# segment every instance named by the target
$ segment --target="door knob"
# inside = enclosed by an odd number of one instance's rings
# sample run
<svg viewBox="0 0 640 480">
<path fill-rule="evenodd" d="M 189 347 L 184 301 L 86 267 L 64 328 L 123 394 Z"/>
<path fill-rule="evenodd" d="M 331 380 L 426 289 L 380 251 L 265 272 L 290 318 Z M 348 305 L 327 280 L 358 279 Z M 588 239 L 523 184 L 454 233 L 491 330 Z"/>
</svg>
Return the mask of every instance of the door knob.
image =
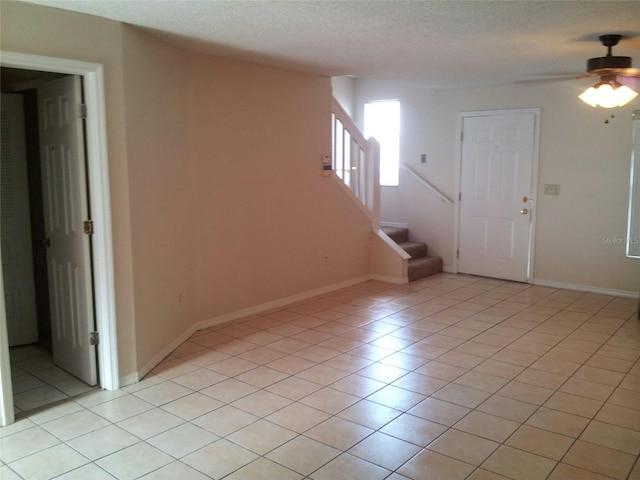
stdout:
<svg viewBox="0 0 640 480">
<path fill-rule="evenodd" d="M 528 209 L 524 208 L 526 209 L 522 209 L 520 212 L 522 215 L 523 213 L 523 215 L 528 213 Z"/>
</svg>

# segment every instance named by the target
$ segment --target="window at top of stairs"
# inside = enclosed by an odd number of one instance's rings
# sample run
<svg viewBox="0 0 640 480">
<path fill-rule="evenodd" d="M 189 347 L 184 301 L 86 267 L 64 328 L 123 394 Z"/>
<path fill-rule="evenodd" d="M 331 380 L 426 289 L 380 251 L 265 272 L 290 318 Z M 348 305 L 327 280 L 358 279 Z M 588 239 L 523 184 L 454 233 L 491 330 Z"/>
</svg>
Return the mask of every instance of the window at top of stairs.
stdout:
<svg viewBox="0 0 640 480">
<path fill-rule="evenodd" d="M 381 101 L 374 101 L 366 103 L 364 107 L 364 134 L 366 138 L 373 137 L 380 143 L 380 184 L 384 186 L 398 186 L 399 182 L 399 148 L 400 126 L 400 102 L 397 100 L 383 100 Z"/>
</svg>

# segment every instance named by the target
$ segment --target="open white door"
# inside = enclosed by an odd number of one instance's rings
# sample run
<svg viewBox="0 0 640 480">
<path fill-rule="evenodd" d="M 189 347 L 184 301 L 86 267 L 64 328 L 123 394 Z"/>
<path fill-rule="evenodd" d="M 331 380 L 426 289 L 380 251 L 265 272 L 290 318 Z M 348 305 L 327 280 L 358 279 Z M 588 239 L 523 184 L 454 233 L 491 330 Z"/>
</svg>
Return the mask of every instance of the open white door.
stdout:
<svg viewBox="0 0 640 480">
<path fill-rule="evenodd" d="M 96 353 L 90 338 L 94 325 L 90 235 L 85 234 L 84 223 L 89 217 L 82 111 L 81 79 L 77 76 L 69 76 L 47 82 L 38 87 L 39 125 L 44 201 L 47 259 L 51 314 L 53 359 L 55 364 L 92 386 L 97 383 Z"/>
<path fill-rule="evenodd" d="M 536 113 L 531 112 L 468 116 L 463 118 L 463 131 L 461 169 L 458 270 L 463 273 L 524 282 L 528 281 L 531 244 L 532 201 L 536 121 Z"/>
<path fill-rule="evenodd" d="M 86 102 L 89 106 L 86 121 L 86 146 L 88 153 L 88 178 L 90 187 L 89 192 L 95 230 L 92 238 L 95 291 L 95 309 L 97 329 L 100 333 L 100 343 L 97 347 L 100 367 L 100 386 L 108 390 L 118 390 L 120 382 L 119 372 L 115 309 L 114 263 L 113 258 L 108 159 L 106 135 L 106 108 L 104 92 L 104 76 L 102 64 L 51 57 L 41 56 L 3 50 L 0 54 L 0 63 L 3 67 L 16 68 L 78 75 L 82 75 Z M 4 304 L 4 292 L 0 282 L 0 427 L 12 423 L 14 419 L 8 345 L 6 337 L 6 319 Z"/>
<path fill-rule="evenodd" d="M 0 176 L 2 193 L 0 203 L 0 225 L 2 257 L 2 267 L 4 275 L 4 288 L 9 346 L 15 346 L 36 343 L 38 339 L 37 318 L 31 235 L 30 214 L 24 122 L 23 100 L 22 95 L 17 94 L 1 93 L 1 128 L 2 132 Z"/>
</svg>

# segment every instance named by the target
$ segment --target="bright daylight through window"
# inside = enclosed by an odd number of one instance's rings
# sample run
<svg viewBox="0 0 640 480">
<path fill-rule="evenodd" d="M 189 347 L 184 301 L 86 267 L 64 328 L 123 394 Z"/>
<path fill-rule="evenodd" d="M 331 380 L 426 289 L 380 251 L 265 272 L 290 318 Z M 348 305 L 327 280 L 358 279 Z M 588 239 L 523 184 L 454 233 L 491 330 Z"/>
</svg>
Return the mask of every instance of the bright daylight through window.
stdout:
<svg viewBox="0 0 640 480">
<path fill-rule="evenodd" d="M 399 147 L 400 125 L 400 102 L 396 100 L 387 100 L 366 103 L 364 107 L 364 134 L 366 138 L 375 137 L 380 144 L 380 184 L 384 186 L 397 186 L 399 181 Z"/>
</svg>

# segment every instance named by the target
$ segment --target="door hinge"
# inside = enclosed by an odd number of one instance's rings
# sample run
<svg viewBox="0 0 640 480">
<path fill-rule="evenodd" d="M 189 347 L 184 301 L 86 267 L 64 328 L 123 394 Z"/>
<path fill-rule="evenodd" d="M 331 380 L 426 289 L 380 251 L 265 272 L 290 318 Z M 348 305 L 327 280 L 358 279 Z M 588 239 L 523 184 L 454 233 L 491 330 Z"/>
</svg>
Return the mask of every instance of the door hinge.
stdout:
<svg viewBox="0 0 640 480">
<path fill-rule="evenodd" d="M 83 222 L 84 229 L 84 233 L 88 235 L 92 235 L 94 234 L 94 230 L 93 221 L 89 220 Z"/>
<path fill-rule="evenodd" d="M 456 253 L 456 258 L 460 259 L 459 258 L 459 250 L 457 250 Z"/>
<path fill-rule="evenodd" d="M 79 117 L 83 119 L 86 119 L 87 117 L 87 108 L 86 104 L 80 104 L 79 107 Z"/>
<path fill-rule="evenodd" d="M 459 192 L 459 201 L 461 201 L 461 192 Z"/>
<path fill-rule="evenodd" d="M 90 345 L 98 345 L 99 343 L 99 332 L 95 331 L 94 332 L 90 332 Z"/>
</svg>

